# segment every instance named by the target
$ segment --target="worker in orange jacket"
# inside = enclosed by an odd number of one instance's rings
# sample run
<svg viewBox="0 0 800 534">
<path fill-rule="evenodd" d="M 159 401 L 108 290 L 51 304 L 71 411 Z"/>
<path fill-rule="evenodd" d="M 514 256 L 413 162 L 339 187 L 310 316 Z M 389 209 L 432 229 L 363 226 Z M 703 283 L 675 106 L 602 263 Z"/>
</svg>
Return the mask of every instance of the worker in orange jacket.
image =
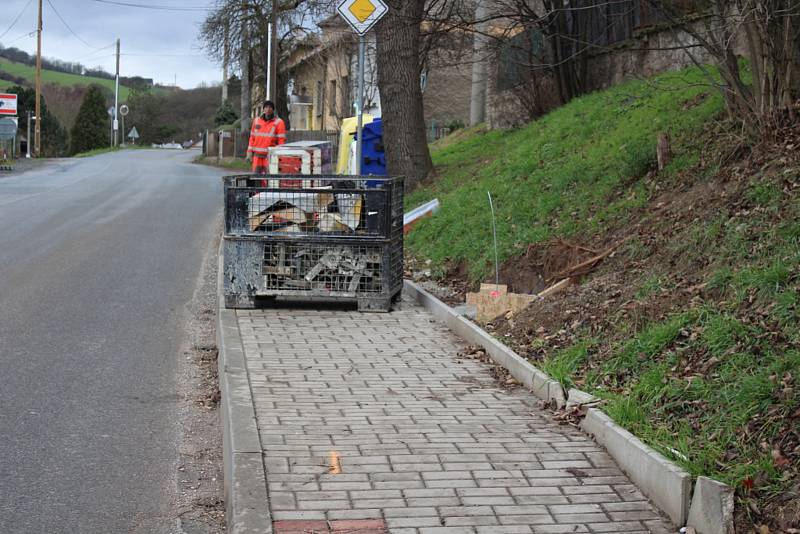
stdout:
<svg viewBox="0 0 800 534">
<path fill-rule="evenodd" d="M 248 159 L 252 158 L 252 171 L 257 174 L 267 174 L 269 169 L 269 147 L 283 145 L 286 141 L 286 129 L 284 121 L 275 115 L 275 106 L 271 100 L 265 100 L 262 114 L 254 120 L 251 129 L 247 153 Z"/>
</svg>

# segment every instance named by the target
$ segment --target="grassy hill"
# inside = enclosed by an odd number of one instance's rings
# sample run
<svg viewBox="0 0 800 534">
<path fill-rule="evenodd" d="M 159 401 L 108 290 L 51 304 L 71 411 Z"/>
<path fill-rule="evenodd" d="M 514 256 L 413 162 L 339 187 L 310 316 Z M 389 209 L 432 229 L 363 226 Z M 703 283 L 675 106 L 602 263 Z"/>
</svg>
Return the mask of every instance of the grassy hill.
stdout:
<svg viewBox="0 0 800 534">
<path fill-rule="evenodd" d="M 114 80 L 110 80 L 99 78 L 83 76 L 42 69 L 42 83 L 50 83 L 65 86 L 87 86 L 94 83 L 98 84 L 108 89 L 113 93 L 115 86 Z M 12 75 L 26 80 L 33 86 L 35 79 L 35 67 L 11 61 L 4 57 L 0 57 L 0 70 Z M 120 100 L 126 100 L 130 92 L 130 89 L 121 85 L 120 88 Z M 0 88 L 5 88 L 16 84 L 5 80 L 0 80 Z"/>
<path fill-rule="evenodd" d="M 573 284 L 563 295 L 536 302 L 520 313 L 497 317 L 486 328 L 567 387 L 576 386 L 604 399 L 604 410 L 620 424 L 695 475 L 707 475 L 731 484 L 737 491 L 737 532 L 753 532 L 754 526 L 769 525 L 773 532 L 800 528 L 800 188 L 800 126 L 786 127 L 767 140 L 746 139 L 737 125 L 725 122 L 719 95 L 695 69 L 622 85 L 582 97 L 519 130 L 462 133 L 461 139 L 434 150 L 436 175 L 407 198 L 410 207 L 437 196 L 443 205 L 439 214 L 420 223 L 407 239 L 411 262 L 425 265 L 441 283 L 462 292 L 493 276 L 492 226 L 487 195 L 491 190 L 496 211 L 501 280 L 517 291 L 534 292 L 572 274 Z M 672 137 L 674 160 L 663 172 L 655 170 L 657 134 L 668 131 Z M 608 254 L 578 272 L 570 269 L 604 253 Z"/>
</svg>

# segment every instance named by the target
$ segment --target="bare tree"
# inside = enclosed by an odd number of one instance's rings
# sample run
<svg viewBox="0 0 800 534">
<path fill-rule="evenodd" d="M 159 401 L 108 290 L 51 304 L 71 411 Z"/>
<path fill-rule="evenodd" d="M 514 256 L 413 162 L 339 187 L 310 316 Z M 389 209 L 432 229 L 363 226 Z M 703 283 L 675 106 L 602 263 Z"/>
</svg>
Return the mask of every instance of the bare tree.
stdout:
<svg viewBox="0 0 800 534">
<path fill-rule="evenodd" d="M 794 120 L 793 100 L 797 97 L 797 54 L 800 43 L 800 0 L 710 0 L 710 5 L 698 21 L 682 19 L 671 1 L 663 0 L 647 0 L 668 17 L 673 25 L 690 35 L 694 41 L 713 57 L 722 80 L 718 83 L 713 73 L 705 71 L 724 97 L 728 111 L 734 117 L 741 120 L 750 133 L 768 137 L 787 119 Z M 752 75 L 752 85 L 746 82 L 736 51 L 738 43 L 743 41 Z M 687 47 L 687 52 L 699 66 L 703 67 L 692 55 L 691 49 Z"/>
</svg>

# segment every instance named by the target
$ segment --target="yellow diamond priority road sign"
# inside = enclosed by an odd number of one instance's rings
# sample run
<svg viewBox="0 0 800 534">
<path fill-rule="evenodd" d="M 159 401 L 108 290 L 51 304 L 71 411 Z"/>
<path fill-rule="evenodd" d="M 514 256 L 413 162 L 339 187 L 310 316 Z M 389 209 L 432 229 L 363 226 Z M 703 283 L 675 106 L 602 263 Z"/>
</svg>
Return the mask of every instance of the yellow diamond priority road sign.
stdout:
<svg viewBox="0 0 800 534">
<path fill-rule="evenodd" d="M 387 12 L 388 8 L 382 0 L 342 0 L 338 6 L 338 13 L 344 18 L 357 34 L 362 35 L 366 34 Z"/>
</svg>

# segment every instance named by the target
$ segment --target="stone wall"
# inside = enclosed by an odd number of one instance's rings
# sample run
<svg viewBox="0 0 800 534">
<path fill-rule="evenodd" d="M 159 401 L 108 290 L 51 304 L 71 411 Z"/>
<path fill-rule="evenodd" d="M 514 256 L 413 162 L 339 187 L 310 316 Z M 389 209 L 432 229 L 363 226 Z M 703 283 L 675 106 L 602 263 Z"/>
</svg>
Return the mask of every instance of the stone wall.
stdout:
<svg viewBox="0 0 800 534">
<path fill-rule="evenodd" d="M 432 67 L 428 72 L 423 98 L 425 122 L 428 127 L 444 127 L 455 121 L 467 125 L 469 124 L 470 111 L 472 64 L 464 61 L 459 63 L 447 66 Z"/>
</svg>

